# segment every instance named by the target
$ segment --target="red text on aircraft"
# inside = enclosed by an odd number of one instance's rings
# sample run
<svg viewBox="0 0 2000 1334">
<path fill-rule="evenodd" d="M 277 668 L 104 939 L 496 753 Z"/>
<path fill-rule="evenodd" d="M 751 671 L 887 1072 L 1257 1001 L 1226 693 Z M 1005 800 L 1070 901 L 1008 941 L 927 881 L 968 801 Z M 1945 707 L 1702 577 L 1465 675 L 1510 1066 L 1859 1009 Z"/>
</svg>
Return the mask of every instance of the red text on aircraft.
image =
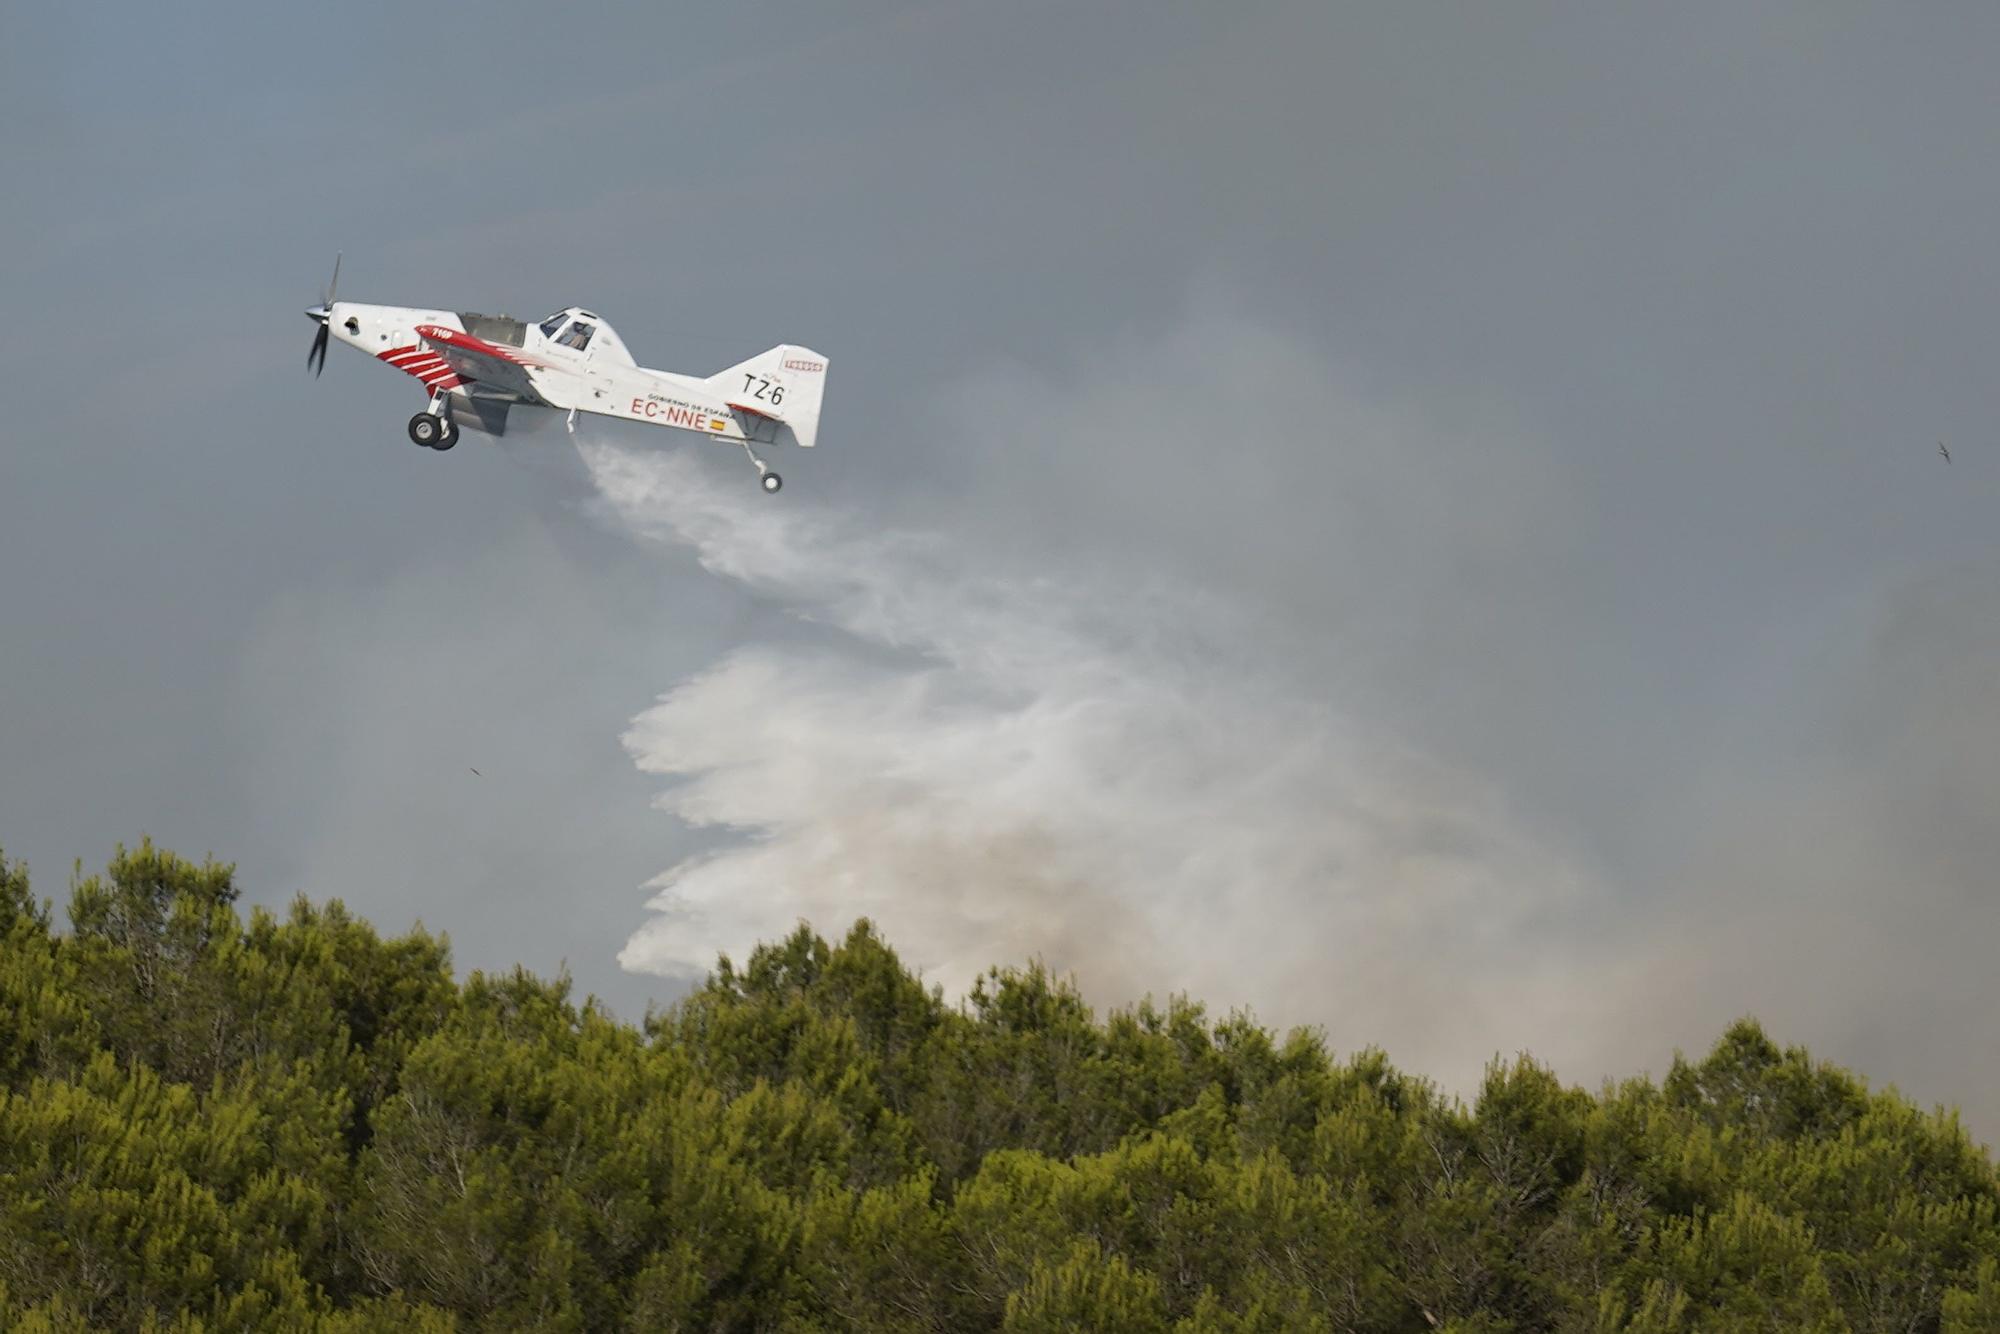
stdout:
<svg viewBox="0 0 2000 1334">
<path fill-rule="evenodd" d="M 710 415 L 688 405 L 662 402 L 657 400 L 633 398 L 630 410 L 633 415 L 664 422 L 670 425 L 707 429 L 710 423 Z"/>
</svg>

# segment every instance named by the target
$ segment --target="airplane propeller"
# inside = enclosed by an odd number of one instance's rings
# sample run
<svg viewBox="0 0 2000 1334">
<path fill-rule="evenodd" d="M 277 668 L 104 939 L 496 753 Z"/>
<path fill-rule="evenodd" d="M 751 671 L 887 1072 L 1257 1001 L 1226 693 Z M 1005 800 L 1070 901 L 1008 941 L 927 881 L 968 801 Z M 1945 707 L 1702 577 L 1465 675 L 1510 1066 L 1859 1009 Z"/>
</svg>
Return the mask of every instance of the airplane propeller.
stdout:
<svg viewBox="0 0 2000 1334">
<path fill-rule="evenodd" d="M 337 252 L 333 275 L 320 306 L 307 310 L 306 315 L 318 323 L 319 327 L 308 353 L 307 365 L 313 369 L 316 377 L 322 372 L 330 336 L 330 312 L 335 299 L 341 255 Z"/>
</svg>

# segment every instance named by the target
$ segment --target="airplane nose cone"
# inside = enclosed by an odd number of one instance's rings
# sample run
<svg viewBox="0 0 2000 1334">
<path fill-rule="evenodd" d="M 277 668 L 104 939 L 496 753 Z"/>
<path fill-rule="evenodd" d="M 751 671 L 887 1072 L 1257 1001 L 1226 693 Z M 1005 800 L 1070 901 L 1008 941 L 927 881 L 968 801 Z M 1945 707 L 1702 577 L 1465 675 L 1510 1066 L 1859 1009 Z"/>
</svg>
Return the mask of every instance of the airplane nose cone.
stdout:
<svg viewBox="0 0 2000 1334">
<path fill-rule="evenodd" d="M 304 313 L 310 319 L 322 325 L 326 324 L 330 316 L 330 306 L 322 305 L 317 307 L 307 309 Z"/>
</svg>

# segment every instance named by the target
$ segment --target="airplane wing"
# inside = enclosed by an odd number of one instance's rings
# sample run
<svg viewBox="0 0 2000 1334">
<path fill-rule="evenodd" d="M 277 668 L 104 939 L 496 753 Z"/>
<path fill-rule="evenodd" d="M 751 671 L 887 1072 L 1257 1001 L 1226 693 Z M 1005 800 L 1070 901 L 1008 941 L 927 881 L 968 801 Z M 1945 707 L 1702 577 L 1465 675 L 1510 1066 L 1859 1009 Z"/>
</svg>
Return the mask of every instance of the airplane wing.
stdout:
<svg viewBox="0 0 2000 1334">
<path fill-rule="evenodd" d="M 419 325 L 415 332 L 440 356 L 462 380 L 479 384 L 484 390 L 505 392 L 526 403 L 551 406 L 538 388 L 531 372 L 544 364 L 515 349 L 494 344 L 470 334 L 443 326 Z"/>
</svg>

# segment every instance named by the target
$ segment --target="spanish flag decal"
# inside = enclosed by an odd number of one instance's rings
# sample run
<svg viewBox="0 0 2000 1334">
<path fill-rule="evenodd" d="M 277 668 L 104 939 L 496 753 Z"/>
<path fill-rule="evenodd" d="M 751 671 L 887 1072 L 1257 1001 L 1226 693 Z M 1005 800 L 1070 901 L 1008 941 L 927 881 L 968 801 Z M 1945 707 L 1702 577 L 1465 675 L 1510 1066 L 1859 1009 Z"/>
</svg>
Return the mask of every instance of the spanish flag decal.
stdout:
<svg viewBox="0 0 2000 1334">
<path fill-rule="evenodd" d="M 721 419 L 715 419 L 711 418 L 711 430 L 716 431 L 723 431 L 727 429 L 727 423 Z"/>
</svg>

